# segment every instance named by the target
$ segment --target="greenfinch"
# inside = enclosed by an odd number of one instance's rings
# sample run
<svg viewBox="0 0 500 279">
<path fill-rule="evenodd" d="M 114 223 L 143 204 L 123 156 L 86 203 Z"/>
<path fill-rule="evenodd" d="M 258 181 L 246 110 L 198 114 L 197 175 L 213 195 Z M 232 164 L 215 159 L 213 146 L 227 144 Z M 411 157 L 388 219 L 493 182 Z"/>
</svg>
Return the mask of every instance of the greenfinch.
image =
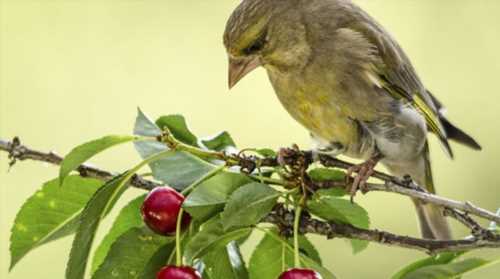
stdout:
<svg viewBox="0 0 500 279">
<path fill-rule="evenodd" d="M 224 43 L 229 59 L 229 87 L 231 88 L 246 75 L 258 67 L 264 67 L 279 100 L 292 117 L 309 131 L 318 151 L 360 159 L 366 162 L 349 169 L 348 174 L 357 173 L 352 184 L 351 195 L 364 186 L 379 161 L 395 176 L 403 177 L 408 175 L 420 185 L 425 186 L 428 191 L 435 193 L 429 156 L 427 136 L 429 132 L 435 134 L 449 156 L 454 157 L 448 140 L 453 140 L 477 150 L 481 149 L 480 145 L 471 137 L 451 123 L 445 116 L 442 104 L 426 89 L 404 51 L 388 32 L 375 20 L 350 0 L 243 0 L 228 19 L 224 35 Z M 434 239 L 451 239 L 451 233 L 441 208 L 414 200 L 423 237 Z"/>
</svg>

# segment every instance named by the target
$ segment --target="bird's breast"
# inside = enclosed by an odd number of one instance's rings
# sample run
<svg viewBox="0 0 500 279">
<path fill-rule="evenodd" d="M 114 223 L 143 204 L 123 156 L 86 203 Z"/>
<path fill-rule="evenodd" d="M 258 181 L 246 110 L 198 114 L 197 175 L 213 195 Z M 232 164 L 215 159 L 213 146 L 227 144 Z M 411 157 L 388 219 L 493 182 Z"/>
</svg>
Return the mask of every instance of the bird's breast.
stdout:
<svg viewBox="0 0 500 279">
<path fill-rule="evenodd" d="M 351 119 L 347 115 L 343 110 L 342 106 L 336 103 L 332 95 L 331 90 L 325 90 L 313 83 L 303 83 L 300 79 L 287 77 L 270 75 L 270 78 L 279 100 L 292 117 L 317 137 L 329 142 L 338 142 L 347 146 L 358 140 L 358 131 L 357 124 Z"/>
</svg>

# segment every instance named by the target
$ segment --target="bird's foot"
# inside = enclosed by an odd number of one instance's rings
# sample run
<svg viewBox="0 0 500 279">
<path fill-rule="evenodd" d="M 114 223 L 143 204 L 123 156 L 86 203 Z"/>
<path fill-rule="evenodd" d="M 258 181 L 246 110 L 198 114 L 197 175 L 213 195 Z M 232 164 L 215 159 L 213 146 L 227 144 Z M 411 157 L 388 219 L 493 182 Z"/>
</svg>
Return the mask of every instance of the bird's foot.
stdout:
<svg viewBox="0 0 500 279">
<path fill-rule="evenodd" d="M 382 158 L 382 155 L 377 154 L 366 161 L 360 164 L 351 167 L 347 170 L 346 177 L 348 185 L 350 183 L 352 174 L 356 172 L 357 174 L 353 179 L 350 188 L 348 189 L 351 198 L 351 202 L 352 202 L 358 190 L 360 190 L 364 193 L 368 192 L 366 185 L 368 180 L 374 172 L 375 167 Z"/>
</svg>

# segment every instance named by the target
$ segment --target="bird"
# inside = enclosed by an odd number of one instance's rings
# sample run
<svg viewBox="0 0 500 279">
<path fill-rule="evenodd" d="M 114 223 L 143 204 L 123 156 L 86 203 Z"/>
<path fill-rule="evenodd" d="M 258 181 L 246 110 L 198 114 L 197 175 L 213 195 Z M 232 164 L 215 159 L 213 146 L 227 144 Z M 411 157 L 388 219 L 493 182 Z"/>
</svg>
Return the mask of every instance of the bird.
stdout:
<svg viewBox="0 0 500 279">
<path fill-rule="evenodd" d="M 429 192 L 435 193 L 429 153 L 428 134 L 436 135 L 446 154 L 453 159 L 453 153 L 449 141 L 454 141 L 476 150 L 481 150 L 481 146 L 470 136 L 447 119 L 444 106 L 424 85 L 404 50 L 386 29 L 364 10 L 350 0 L 242 0 L 227 20 L 223 40 L 229 61 L 228 83 L 230 90 L 244 77 L 257 68 L 263 67 L 279 100 L 289 114 L 309 132 L 314 143 L 315 150 L 336 156 L 342 155 L 363 161 L 347 171 L 348 176 L 356 173 L 349 190 L 351 196 L 364 187 L 378 163 L 383 164 L 391 174 L 398 177 L 410 177 Z M 442 208 L 414 199 L 422 238 L 443 240 L 452 238 L 450 227 L 442 212 Z"/>
</svg>

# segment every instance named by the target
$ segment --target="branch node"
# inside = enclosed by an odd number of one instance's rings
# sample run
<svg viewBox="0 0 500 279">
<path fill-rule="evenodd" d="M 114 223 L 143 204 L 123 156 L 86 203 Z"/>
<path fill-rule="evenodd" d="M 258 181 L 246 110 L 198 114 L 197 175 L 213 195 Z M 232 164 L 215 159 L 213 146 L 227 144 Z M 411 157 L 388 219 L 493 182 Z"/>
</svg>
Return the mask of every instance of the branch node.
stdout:
<svg viewBox="0 0 500 279">
<path fill-rule="evenodd" d="M 466 201 L 465 204 L 468 209 L 472 209 L 472 210 L 476 207 L 472 202 L 468 201 Z"/>
<path fill-rule="evenodd" d="M 17 160 L 22 158 L 23 151 L 18 148 L 21 146 L 21 142 L 19 138 L 17 136 L 13 138 L 13 140 L 9 143 L 8 152 L 8 158 L 10 159 L 9 166 L 9 170 L 16 164 Z"/>
</svg>

